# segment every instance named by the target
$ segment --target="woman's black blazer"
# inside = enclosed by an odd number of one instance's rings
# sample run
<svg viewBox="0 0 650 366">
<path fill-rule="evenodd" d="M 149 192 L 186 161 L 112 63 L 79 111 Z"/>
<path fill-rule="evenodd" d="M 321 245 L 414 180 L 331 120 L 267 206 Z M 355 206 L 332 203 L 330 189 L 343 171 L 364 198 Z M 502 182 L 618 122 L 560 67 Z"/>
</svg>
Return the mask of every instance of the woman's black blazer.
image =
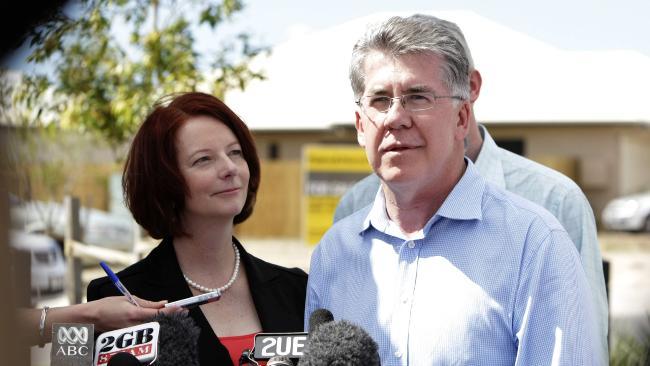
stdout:
<svg viewBox="0 0 650 366">
<path fill-rule="evenodd" d="M 264 332 L 302 332 L 306 293 L 307 273 L 297 268 L 290 269 L 266 262 L 247 253 L 240 243 L 234 238 L 232 240 L 240 250 L 241 262 L 245 269 L 253 301 Z M 151 301 L 165 300 L 174 301 L 193 296 L 182 275 L 171 239 L 164 239 L 148 256 L 117 274 L 121 281 L 132 294 Z M 231 360 L 227 350 L 219 341 L 199 307 L 195 307 L 188 312 L 201 330 L 198 343 L 199 359 L 201 365 L 232 365 Z M 88 301 L 121 294 L 106 276 L 91 281 L 87 289 L 87 297 Z"/>
</svg>

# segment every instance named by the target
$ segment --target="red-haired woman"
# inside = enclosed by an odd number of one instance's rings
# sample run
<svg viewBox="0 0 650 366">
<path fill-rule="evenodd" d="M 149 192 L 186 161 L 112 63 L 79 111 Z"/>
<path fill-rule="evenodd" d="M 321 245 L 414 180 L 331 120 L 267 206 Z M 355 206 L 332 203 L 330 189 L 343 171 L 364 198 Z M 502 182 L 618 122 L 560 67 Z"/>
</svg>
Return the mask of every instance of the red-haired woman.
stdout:
<svg viewBox="0 0 650 366">
<path fill-rule="evenodd" d="M 239 117 L 217 98 L 207 94 L 192 92 L 172 96 L 170 103 L 157 105 L 137 132 L 127 158 L 123 176 L 123 185 L 126 203 L 136 221 L 153 237 L 162 241 L 147 257 L 119 273 L 118 277 L 132 293 L 142 298 L 173 301 L 219 289 L 222 293 L 221 300 L 191 309 L 189 314 L 201 329 L 199 341 L 199 359 L 201 365 L 236 365 L 243 349 L 252 347 L 254 335 L 259 332 L 279 332 L 302 331 L 307 274 L 298 268 L 290 269 L 265 262 L 249 254 L 233 235 L 233 227 L 251 215 L 260 181 L 260 164 L 251 134 Z M 91 281 L 88 287 L 88 300 L 119 294 L 111 282 L 105 277 Z"/>
</svg>

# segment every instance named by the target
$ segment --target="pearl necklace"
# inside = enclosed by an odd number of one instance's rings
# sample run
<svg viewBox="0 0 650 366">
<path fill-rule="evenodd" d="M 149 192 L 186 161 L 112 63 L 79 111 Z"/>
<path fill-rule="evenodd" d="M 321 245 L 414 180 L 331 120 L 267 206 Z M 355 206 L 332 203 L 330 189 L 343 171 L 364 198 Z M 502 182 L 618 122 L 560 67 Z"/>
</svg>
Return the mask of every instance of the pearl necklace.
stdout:
<svg viewBox="0 0 650 366">
<path fill-rule="evenodd" d="M 199 291 L 206 293 L 218 291 L 222 293 L 229 289 L 235 281 L 238 275 L 240 263 L 240 254 L 238 249 L 233 241 L 232 245 L 235 253 L 235 264 L 232 275 L 230 279 L 224 286 L 217 288 L 211 288 L 203 286 L 189 279 L 183 272 L 183 276 L 185 280 L 190 286 Z"/>
</svg>

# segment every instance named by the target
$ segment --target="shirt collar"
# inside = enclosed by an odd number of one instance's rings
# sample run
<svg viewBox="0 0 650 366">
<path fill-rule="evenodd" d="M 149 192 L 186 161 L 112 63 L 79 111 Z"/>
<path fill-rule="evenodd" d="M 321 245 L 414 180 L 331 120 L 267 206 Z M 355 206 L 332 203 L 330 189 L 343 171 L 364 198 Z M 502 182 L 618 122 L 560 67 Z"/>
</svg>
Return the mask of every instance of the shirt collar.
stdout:
<svg viewBox="0 0 650 366">
<path fill-rule="evenodd" d="M 500 153 L 500 149 L 484 126 L 479 124 L 478 126 L 483 140 L 482 146 L 478 156 L 475 162 L 475 166 L 479 174 L 488 181 L 502 189 L 506 187 L 502 163 L 499 155 Z"/>
<path fill-rule="evenodd" d="M 378 230 L 384 232 L 388 229 L 390 221 L 388 218 L 386 211 L 385 198 L 383 192 L 383 183 L 380 183 L 379 188 L 375 196 L 374 202 L 363 223 L 361 229 L 361 233 L 369 228 L 371 224 Z"/>
<path fill-rule="evenodd" d="M 472 161 L 465 156 L 465 162 L 467 167 L 462 177 L 452 190 L 436 213 L 427 223 L 423 228 L 423 232 L 427 233 L 431 225 L 435 222 L 437 217 L 443 217 L 456 220 L 465 220 L 482 219 L 482 199 L 485 186 L 485 182 L 478 172 Z M 387 215 L 384 194 L 380 184 L 373 204 L 364 221 L 361 227 L 360 233 L 366 230 L 371 226 L 377 230 L 395 236 L 401 237 L 403 235 L 395 225 L 391 225 L 391 222 Z"/>
<path fill-rule="evenodd" d="M 471 160 L 465 157 L 467 167 L 465 172 L 457 184 L 456 184 L 439 209 L 436 215 L 451 219 L 462 220 L 482 219 L 482 201 L 485 182 L 478 172 Z"/>
</svg>

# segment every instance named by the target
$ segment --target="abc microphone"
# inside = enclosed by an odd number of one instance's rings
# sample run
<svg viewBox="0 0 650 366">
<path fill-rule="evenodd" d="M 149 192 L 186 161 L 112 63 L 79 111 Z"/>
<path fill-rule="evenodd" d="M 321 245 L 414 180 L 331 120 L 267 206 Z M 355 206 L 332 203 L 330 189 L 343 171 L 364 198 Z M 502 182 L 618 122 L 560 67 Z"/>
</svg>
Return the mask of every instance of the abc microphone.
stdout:
<svg viewBox="0 0 650 366">
<path fill-rule="evenodd" d="M 50 365 L 55 366 L 80 365 L 92 365 L 93 361 L 94 335 L 94 324 L 64 323 L 54 323 L 52 326 L 52 340 L 50 358 Z"/>
</svg>

